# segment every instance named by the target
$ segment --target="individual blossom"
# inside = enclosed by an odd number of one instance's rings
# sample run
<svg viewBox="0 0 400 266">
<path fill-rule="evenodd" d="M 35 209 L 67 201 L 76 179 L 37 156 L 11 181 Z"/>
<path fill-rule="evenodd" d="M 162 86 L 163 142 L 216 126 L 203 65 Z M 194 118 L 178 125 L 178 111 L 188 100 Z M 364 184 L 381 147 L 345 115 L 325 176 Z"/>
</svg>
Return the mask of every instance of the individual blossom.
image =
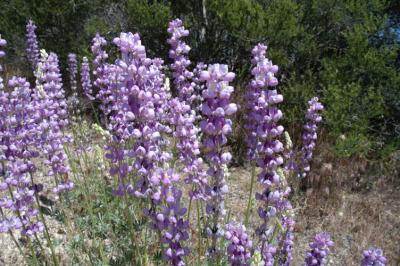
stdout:
<svg viewBox="0 0 400 266">
<path fill-rule="evenodd" d="M 37 27 L 36 26 L 31 19 L 26 26 L 26 38 L 27 46 L 26 48 L 27 56 L 33 70 L 35 71 L 36 69 L 37 63 L 38 65 L 40 55 L 39 51 L 39 47 L 37 37 L 35 31 Z"/>
<path fill-rule="evenodd" d="M 207 231 L 212 240 L 209 252 L 212 256 L 219 254 L 217 243 L 218 238 L 223 236 L 223 228 L 220 224 L 221 220 L 226 213 L 224 206 L 224 197 L 228 190 L 228 187 L 225 181 L 225 173 L 224 169 L 231 159 L 232 155 L 228 152 L 222 152 L 222 148 L 227 142 L 227 137 L 232 131 L 232 121 L 226 117 L 233 115 L 237 110 L 236 104 L 230 102 L 230 97 L 234 90 L 234 88 L 228 84 L 234 79 L 235 74 L 228 71 L 228 65 L 213 64 L 215 65 L 209 65 L 208 70 L 201 73 L 200 78 L 206 82 L 206 89 L 203 90 L 203 95 L 204 101 L 202 105 L 202 112 L 204 119 L 200 122 L 200 126 L 204 134 L 203 143 L 205 157 L 209 165 L 207 174 L 210 178 L 208 194 L 210 198 L 207 202 L 206 210 L 208 218 L 208 226 Z"/>
<path fill-rule="evenodd" d="M 230 223 L 225 226 L 225 238 L 228 242 L 227 253 L 228 261 L 231 265 L 235 265 L 240 266 L 250 265 L 251 259 L 251 254 L 252 242 L 249 238 L 248 234 L 247 234 L 245 226 L 241 224 Z"/>
<path fill-rule="evenodd" d="M 383 251 L 381 249 L 375 248 L 370 248 L 370 249 L 363 251 L 363 257 L 361 263 L 362 266 L 385 266 L 387 261 L 386 257 L 383 255 Z"/>
<path fill-rule="evenodd" d="M 81 67 L 81 82 L 83 91 L 85 95 L 89 100 L 92 100 L 96 99 L 93 97 L 92 85 L 90 75 L 90 66 L 87 57 L 83 57 Z"/>
<path fill-rule="evenodd" d="M 305 264 L 303 265 L 308 266 L 321 266 L 326 264 L 327 260 L 327 256 L 329 255 L 330 249 L 333 245 L 333 240 L 332 242 L 328 233 L 323 232 L 318 234 L 314 237 L 314 241 L 309 245 L 311 249 L 311 250 L 306 253 Z"/>
<path fill-rule="evenodd" d="M 304 172 L 302 175 L 304 178 L 310 170 L 310 163 L 312 159 L 314 149 L 316 144 L 317 136 L 317 126 L 322 120 L 320 113 L 324 108 L 317 97 L 313 97 L 308 103 L 309 107 L 306 114 L 306 123 L 304 127 L 304 130 L 302 138 L 303 139 L 302 158 Z"/>
</svg>

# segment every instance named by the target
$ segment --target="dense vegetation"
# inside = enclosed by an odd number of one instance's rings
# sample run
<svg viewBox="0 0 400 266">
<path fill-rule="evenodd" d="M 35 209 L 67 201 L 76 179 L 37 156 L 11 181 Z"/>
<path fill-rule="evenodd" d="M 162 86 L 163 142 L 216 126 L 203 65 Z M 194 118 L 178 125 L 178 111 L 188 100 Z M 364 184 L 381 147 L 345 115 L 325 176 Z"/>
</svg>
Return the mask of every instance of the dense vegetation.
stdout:
<svg viewBox="0 0 400 266">
<path fill-rule="evenodd" d="M 17 0 L 0 4 L 0 73 L 0 230 L 2 239 L 13 243 L 24 263 L 32 265 L 271 265 L 288 266 L 301 262 L 305 265 L 336 265 L 350 261 L 366 266 L 396 262 L 396 253 L 385 244 L 385 253 L 374 245 L 383 243 L 369 235 L 365 238 L 369 244 L 359 243 L 358 251 L 339 259 L 332 250 L 341 233 L 314 226 L 314 238 L 307 248 L 294 240 L 300 233 L 296 222 L 311 193 L 320 199 L 340 197 L 330 180 L 344 169 L 335 169 L 338 161 L 360 162 L 360 168 L 369 158 L 378 159 L 369 169 L 379 169 L 377 176 L 386 183 L 385 173 L 398 173 L 399 129 L 400 6 L 394 1 L 290 1 L 223 0 L 217 1 L 36 1 L 26 2 Z M 250 173 L 243 183 L 231 177 L 237 163 Z M 324 185 L 314 191 L 309 187 L 315 177 L 325 179 Z M 233 203 L 227 200 L 232 186 L 248 196 L 233 195 Z M 353 174 L 346 173 L 353 189 L 359 182 Z M 245 204 L 237 214 L 237 205 L 244 198 Z M 294 261 L 295 251 L 304 255 Z M 380 207 L 378 221 L 386 208 Z M 334 210 L 332 217 L 344 215 Z M 395 218 L 389 221 L 396 228 Z M 336 203 L 346 203 L 344 197 Z M 372 174 L 366 174 L 372 183 Z"/>
<path fill-rule="evenodd" d="M 327 0 L 273 0 L 263 1 L 251 0 L 155 1 L 133 0 L 109 1 L 24 1 L 17 0 L 0 2 L 0 32 L 11 44 L 13 51 L 8 59 L 19 66 L 25 48 L 24 39 L 25 24 L 30 17 L 38 26 L 38 34 L 42 47 L 60 54 L 60 61 L 65 65 L 67 53 L 72 51 L 82 55 L 89 55 L 89 42 L 97 31 L 109 39 L 123 31 L 140 32 L 149 54 L 160 56 L 167 60 L 168 46 L 165 42 L 168 21 L 179 16 L 191 30 L 188 42 L 192 49 L 189 57 L 194 61 L 219 62 L 228 64 L 237 75 L 235 98 L 241 104 L 245 90 L 245 82 L 249 76 L 249 51 L 257 42 L 265 42 L 270 46 L 269 57 L 280 66 L 281 89 L 286 98 L 284 125 L 293 133 L 303 122 L 298 116 L 305 108 L 307 100 L 314 95 L 318 95 L 327 108 L 324 125 L 328 133 L 323 137 L 334 145 L 336 155 L 346 157 L 355 155 L 359 156 L 376 157 L 384 156 L 399 148 L 400 105 L 399 46 L 399 5 L 397 1 L 372 0 L 333 1 Z M 244 143 L 239 128 L 233 136 L 235 143 Z M 243 144 L 235 148 L 235 154 L 244 154 Z M 238 111 L 237 120 L 242 121 L 243 113 Z"/>
</svg>

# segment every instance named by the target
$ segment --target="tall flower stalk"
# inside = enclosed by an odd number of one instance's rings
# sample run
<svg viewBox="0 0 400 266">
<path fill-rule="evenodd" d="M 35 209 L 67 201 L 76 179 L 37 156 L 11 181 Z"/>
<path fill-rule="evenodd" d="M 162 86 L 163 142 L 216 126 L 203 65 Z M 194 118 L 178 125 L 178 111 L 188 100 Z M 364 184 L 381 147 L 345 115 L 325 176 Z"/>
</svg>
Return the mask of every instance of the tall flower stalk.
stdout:
<svg viewBox="0 0 400 266">
<path fill-rule="evenodd" d="M 187 69 L 191 62 L 187 57 L 190 47 L 181 38 L 189 35 L 189 31 L 185 29 L 181 20 L 177 19 L 169 23 L 168 31 L 171 35 L 167 42 L 172 46 L 168 54 L 173 61 L 171 65 L 174 85 L 178 92 L 178 98 L 174 99 L 170 102 L 171 114 L 171 124 L 175 126 L 174 135 L 177 141 L 176 146 L 178 150 L 179 160 L 183 163 L 184 167 L 183 171 L 187 176 L 186 183 L 192 186 L 189 194 L 190 198 L 189 215 L 190 213 L 192 199 L 206 199 L 206 195 L 207 179 L 204 172 L 201 167 L 203 161 L 200 157 L 200 142 L 199 137 L 200 129 L 195 125 L 196 115 L 196 111 L 191 108 L 191 105 L 195 99 L 194 89 L 195 83 L 190 81 L 194 76 L 192 72 Z"/>
<path fill-rule="evenodd" d="M 26 46 L 27 57 L 30 63 L 33 70 L 34 71 L 36 71 L 37 64 L 39 63 L 40 54 L 39 51 L 39 46 L 36 33 L 35 34 L 36 26 L 31 19 L 26 26 L 26 42 L 27 48 Z"/>
<path fill-rule="evenodd" d="M 255 179 L 257 162 L 261 157 L 264 150 L 262 147 L 267 136 L 266 135 L 272 128 L 268 128 L 268 123 L 270 123 L 272 127 L 274 122 L 268 115 L 268 108 L 270 105 L 267 100 L 265 93 L 266 88 L 276 86 L 278 82 L 274 75 L 278 70 L 278 66 L 272 64 L 272 62 L 265 57 L 267 47 L 259 43 L 252 51 L 252 62 L 254 66 L 252 70 L 253 79 L 251 81 L 248 85 L 245 97 L 246 97 L 246 120 L 245 127 L 247 131 L 246 141 L 248 148 L 247 156 L 251 164 L 251 182 L 249 194 L 248 204 L 245 216 L 245 224 L 247 224 L 252 206 L 253 190 Z M 281 115 L 281 111 L 277 110 L 277 116 Z"/>
<path fill-rule="evenodd" d="M 68 62 L 69 82 L 71 91 L 71 95 L 68 99 L 68 106 L 72 111 L 75 114 L 79 103 L 77 88 L 77 78 L 78 68 L 77 55 L 73 53 L 69 53 L 68 55 L 68 59 L 67 64 Z"/>
<path fill-rule="evenodd" d="M 81 82 L 84 95 L 91 101 L 95 99 L 93 96 L 92 85 L 92 84 L 90 76 L 90 67 L 89 62 L 87 57 L 83 57 L 81 67 Z"/>
<path fill-rule="evenodd" d="M 225 173 L 224 169 L 231 159 L 231 153 L 223 151 L 223 147 L 227 142 L 227 137 L 232 131 L 232 121 L 226 117 L 234 114 L 237 110 L 236 104 L 230 102 L 230 97 L 234 90 L 234 88 L 228 84 L 234 79 L 235 74 L 228 71 L 228 65 L 213 64 L 209 66 L 207 71 L 202 72 L 200 78 L 206 82 L 206 88 L 203 92 L 204 101 L 202 105 L 202 112 L 204 119 L 200 122 L 200 126 L 204 134 L 203 145 L 205 152 L 205 157 L 209 165 L 207 174 L 210 178 L 208 194 L 210 198 L 207 202 L 206 210 L 208 219 L 207 233 L 211 239 L 211 245 L 208 252 L 217 262 L 221 256 L 218 244 L 218 239 L 224 235 L 224 229 L 221 224 L 222 220 L 226 213 L 224 205 L 224 200 L 225 194 L 229 191 L 224 177 Z"/>
<path fill-rule="evenodd" d="M 316 144 L 317 136 L 317 129 L 318 125 L 322 120 L 320 113 L 324 108 L 317 97 L 313 97 L 308 103 L 309 107 L 306 114 L 306 123 L 304 126 L 304 130 L 302 138 L 303 138 L 302 156 L 302 160 L 303 172 L 302 177 L 305 177 L 310 170 L 310 163 L 312 159 L 314 149 Z"/>
</svg>

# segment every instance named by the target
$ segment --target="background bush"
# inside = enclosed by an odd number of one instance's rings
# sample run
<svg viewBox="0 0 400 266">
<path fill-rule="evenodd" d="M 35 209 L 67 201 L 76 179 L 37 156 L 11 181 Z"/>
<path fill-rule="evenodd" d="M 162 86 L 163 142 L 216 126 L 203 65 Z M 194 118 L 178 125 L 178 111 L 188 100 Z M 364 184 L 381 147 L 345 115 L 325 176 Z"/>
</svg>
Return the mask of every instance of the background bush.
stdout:
<svg viewBox="0 0 400 266">
<path fill-rule="evenodd" d="M 80 56 L 89 55 L 89 42 L 98 30 L 110 40 L 121 31 L 139 32 L 151 56 L 162 55 L 168 61 L 167 28 L 169 19 L 181 17 L 191 32 L 188 44 L 192 47 L 191 58 L 195 61 L 204 60 L 208 63 L 220 62 L 229 64 L 231 69 L 238 74 L 236 99 L 240 104 L 246 85 L 243 80 L 248 80 L 251 47 L 262 40 L 270 45 L 269 56 L 280 68 L 281 91 L 286 98 L 284 108 L 286 126 L 292 134 L 303 123 L 299 119 L 311 95 L 319 95 L 326 107 L 325 118 L 326 140 L 333 143 L 338 156 L 348 157 L 356 154 L 363 156 L 379 156 L 400 148 L 400 55 L 399 51 L 400 5 L 398 1 L 368 0 L 333 1 L 329 0 L 191 0 L 161 1 L 127 0 L 113 1 L 95 0 L 57 1 L 15 0 L 0 2 L 0 33 L 10 42 L 7 60 L 19 66 L 27 63 L 18 61 L 24 54 L 25 25 L 29 17 L 36 22 L 41 46 L 47 50 L 56 52 L 61 55 L 61 60 L 65 65 L 67 52 L 77 52 Z M 243 152 L 239 123 L 234 139 L 238 146 L 233 148 L 236 153 Z M 243 117 L 240 113 L 236 116 L 238 121 Z"/>
</svg>

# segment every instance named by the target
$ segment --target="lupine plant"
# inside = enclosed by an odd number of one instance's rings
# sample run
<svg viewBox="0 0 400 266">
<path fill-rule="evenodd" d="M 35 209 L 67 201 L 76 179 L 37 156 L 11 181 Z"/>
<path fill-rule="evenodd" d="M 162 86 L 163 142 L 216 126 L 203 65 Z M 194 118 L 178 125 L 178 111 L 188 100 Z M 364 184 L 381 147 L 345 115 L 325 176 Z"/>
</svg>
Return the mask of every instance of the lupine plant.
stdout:
<svg viewBox="0 0 400 266">
<path fill-rule="evenodd" d="M 39 53 L 39 46 L 37 38 L 35 31 L 37 27 L 36 26 L 32 20 L 29 20 L 29 21 L 26 27 L 26 38 L 27 48 L 26 46 L 27 57 L 30 63 L 33 70 L 35 71 L 38 63 L 40 54 Z"/>
<path fill-rule="evenodd" d="M 0 67 L 0 231 L 8 234 L 28 263 L 39 265 L 38 254 L 48 258 L 48 247 L 54 265 L 61 264 L 40 199 L 47 196 L 44 192 L 49 191 L 59 198 L 56 208 L 61 208 L 62 221 L 70 221 L 62 208 L 68 207 L 77 210 L 82 202 L 89 218 L 80 209 L 68 226 L 95 241 L 80 243 L 88 258 L 82 264 L 145 265 L 157 264 L 182 265 L 241 265 L 288 266 L 293 264 L 295 213 L 289 200 L 291 191 L 288 177 L 292 176 L 296 165 L 301 165 L 303 173 L 309 172 L 323 106 L 315 96 L 309 102 L 303 136 L 302 160 L 296 163 L 294 144 L 286 131 L 283 139 L 282 112 L 279 106 L 285 101 L 278 90 L 278 68 L 266 56 L 267 46 L 258 43 L 252 51 L 252 78 L 247 87 L 245 98 L 246 140 L 251 171 L 250 190 L 245 216 L 230 220 L 225 203 L 225 196 L 229 189 L 226 180 L 229 176 L 229 166 L 232 156 L 227 145 L 233 122 L 230 118 L 241 108 L 232 102 L 234 73 L 224 64 L 193 64 L 189 59 L 190 48 L 183 39 L 190 33 L 177 18 L 169 23 L 169 65 L 159 58 L 149 58 L 138 33 L 122 33 L 112 41 L 119 53 L 115 61 L 111 62 L 105 49 L 107 41 L 97 33 L 92 43 L 93 62 L 83 56 L 80 72 L 83 93 L 91 103 L 99 101 L 104 121 L 92 126 L 101 141 L 94 147 L 71 153 L 71 149 L 77 149 L 69 132 L 76 132 L 76 127 L 86 127 L 87 122 L 78 123 L 71 120 L 77 101 L 66 101 L 57 54 L 39 50 L 34 24 L 30 20 L 27 26 L 27 57 L 34 71 L 35 84 L 30 84 L 24 77 L 13 77 L 4 84 Z M 333 243 L 328 233 L 321 233 L 316 235 L 305 256 L 304 265 L 325 265 Z M 361 265 L 385 265 L 386 259 L 379 248 L 364 251 Z M 77 55 L 70 53 L 67 58 L 72 96 L 77 99 Z M 79 227 L 85 223 L 102 233 L 89 233 Z M 0 59 L 4 57 L 6 41 L 0 38 Z M 197 219 L 191 217 L 192 200 L 196 203 Z M 79 242 L 79 238 L 73 238 L 71 246 Z M 74 187 L 85 192 L 74 194 Z M 101 221 L 106 221 L 101 227 L 95 227 Z M 78 154 L 77 158 L 71 158 L 70 154 Z M 257 186 L 261 190 L 257 193 L 253 192 Z M 42 243 L 42 235 L 46 238 L 46 243 Z M 20 243 L 18 236 L 26 240 Z M 252 216 L 255 224 L 249 223 Z"/>
<path fill-rule="evenodd" d="M 375 248 L 371 248 L 369 249 L 364 251 L 363 254 L 363 258 L 361 262 L 361 265 L 364 266 L 382 266 L 386 265 L 386 261 L 387 261 L 381 249 Z"/>
</svg>

